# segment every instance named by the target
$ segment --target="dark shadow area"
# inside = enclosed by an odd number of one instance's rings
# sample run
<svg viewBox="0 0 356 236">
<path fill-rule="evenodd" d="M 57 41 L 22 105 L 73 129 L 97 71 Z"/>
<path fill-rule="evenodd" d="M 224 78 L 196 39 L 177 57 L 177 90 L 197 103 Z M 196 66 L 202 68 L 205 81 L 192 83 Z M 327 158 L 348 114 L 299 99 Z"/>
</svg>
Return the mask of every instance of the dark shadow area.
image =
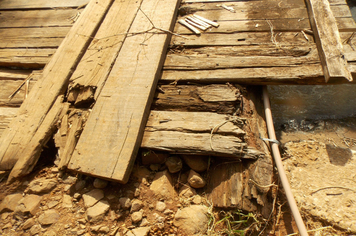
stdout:
<svg viewBox="0 0 356 236">
<path fill-rule="evenodd" d="M 346 148 L 336 147 L 332 145 L 328 144 L 326 144 L 326 150 L 328 154 L 331 165 L 332 164 L 341 166 L 345 166 L 347 163 L 352 157 L 352 153 L 350 149 Z"/>
<path fill-rule="evenodd" d="M 356 0 L 347 0 L 347 3 L 350 9 L 353 19 L 356 20 Z"/>
</svg>

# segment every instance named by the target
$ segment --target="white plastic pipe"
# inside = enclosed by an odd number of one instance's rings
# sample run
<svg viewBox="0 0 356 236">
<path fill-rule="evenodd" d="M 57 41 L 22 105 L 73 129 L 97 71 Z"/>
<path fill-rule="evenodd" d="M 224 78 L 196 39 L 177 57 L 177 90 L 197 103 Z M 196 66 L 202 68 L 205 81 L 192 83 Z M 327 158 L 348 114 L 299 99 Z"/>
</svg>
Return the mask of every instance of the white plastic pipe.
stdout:
<svg viewBox="0 0 356 236">
<path fill-rule="evenodd" d="M 274 158 L 282 185 L 285 191 L 286 197 L 294 218 L 300 234 L 302 236 L 308 236 L 307 231 L 297 206 L 293 195 L 283 166 L 279 149 L 277 142 L 271 142 L 271 147 Z M 265 112 L 267 127 L 269 139 L 276 140 L 275 130 L 274 127 L 271 110 L 270 102 L 268 94 L 267 88 L 265 85 L 263 88 L 263 97 Z"/>
</svg>

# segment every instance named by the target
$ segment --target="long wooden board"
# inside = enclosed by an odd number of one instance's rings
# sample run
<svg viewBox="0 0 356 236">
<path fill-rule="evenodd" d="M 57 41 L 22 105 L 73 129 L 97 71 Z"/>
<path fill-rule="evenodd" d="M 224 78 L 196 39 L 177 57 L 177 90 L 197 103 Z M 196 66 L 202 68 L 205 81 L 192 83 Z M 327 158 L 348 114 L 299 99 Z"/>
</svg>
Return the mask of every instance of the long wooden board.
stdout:
<svg viewBox="0 0 356 236">
<path fill-rule="evenodd" d="M 56 49 L 51 48 L 35 49 L 21 49 L 18 48 L 14 49 L 4 49 L 0 50 L 0 66 L 13 67 L 39 68 L 43 68 L 49 61 L 52 56 L 55 52 Z"/>
<path fill-rule="evenodd" d="M 107 81 L 94 107 L 67 168 L 78 171 L 118 181 L 123 183 L 127 182 L 140 144 L 147 119 L 156 84 L 159 78 L 161 67 L 163 63 L 166 47 L 169 41 L 169 35 L 157 32 L 156 34 L 146 33 L 136 34 L 126 39 Z M 160 0 L 145 0 L 132 25 L 130 31 L 132 33 L 146 31 L 152 27 L 151 22 L 157 27 L 173 30 L 174 20 L 179 1 L 175 0 L 164 1 Z"/>
<path fill-rule="evenodd" d="M 42 79 L 37 82 L 34 88 L 22 105 L 16 118 L 11 123 L 8 129 L 3 133 L 0 146 L 0 170 L 10 170 L 20 157 L 22 151 L 36 133 L 58 96 L 64 92 L 73 68 L 75 68 L 95 33 L 98 26 L 102 21 L 112 3 L 112 0 L 105 0 L 98 2 L 95 0 L 91 0 L 83 12 L 82 15 L 71 29 L 51 60 L 44 69 Z"/>
<path fill-rule="evenodd" d="M 344 57 L 343 49 L 337 25 L 335 18 L 331 9 L 328 0 L 307 0 L 306 2 L 308 7 L 309 17 L 316 41 L 323 70 L 326 82 L 327 82 L 331 79 L 337 79 L 341 80 L 345 79 L 349 81 L 353 80 L 351 73 L 347 70 L 347 62 Z"/>
<path fill-rule="evenodd" d="M 31 1 L 23 0 L 3 0 L 1 1 L 0 2 L 0 10 L 4 10 L 25 9 L 42 9 L 63 8 L 76 7 L 81 6 L 88 3 L 90 1 L 88 0 L 50 0 L 52 1 L 42 0 Z"/>
</svg>

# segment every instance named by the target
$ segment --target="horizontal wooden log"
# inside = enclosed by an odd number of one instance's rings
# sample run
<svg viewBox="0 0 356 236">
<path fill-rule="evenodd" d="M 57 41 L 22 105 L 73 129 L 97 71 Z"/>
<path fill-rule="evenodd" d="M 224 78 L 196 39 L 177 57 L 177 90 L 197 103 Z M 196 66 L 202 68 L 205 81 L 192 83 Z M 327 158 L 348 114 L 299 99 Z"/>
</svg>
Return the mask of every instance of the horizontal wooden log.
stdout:
<svg viewBox="0 0 356 236">
<path fill-rule="evenodd" d="M 41 49 L 20 49 L 16 48 L 12 49 L 6 48 L 8 49 L 1 49 L 0 52 L 0 66 L 9 67 L 15 67 L 38 68 L 43 68 L 49 61 L 51 57 L 55 52 L 56 49 L 47 49 L 49 48 Z"/>
<path fill-rule="evenodd" d="M 210 85 L 162 85 L 156 94 L 151 109 L 173 111 L 189 111 L 212 112 L 227 114 L 231 114 L 235 113 L 240 104 L 240 91 L 235 87 L 231 85 L 221 84 L 212 84 Z"/>
<path fill-rule="evenodd" d="M 194 35 L 186 35 L 185 38 L 173 36 L 171 43 L 173 45 L 196 46 L 226 46 L 251 45 L 266 44 L 273 45 L 270 32 L 251 32 L 245 33 L 227 34 L 203 34 L 199 37 Z M 291 32 L 280 32 L 275 35 L 275 40 L 277 43 L 276 47 L 280 46 L 282 47 L 285 45 L 292 46 L 294 43 L 299 45 L 304 43 L 307 44 L 313 42 L 313 36 L 307 34 L 306 37 L 308 37 L 309 42 L 301 33 Z"/>
<path fill-rule="evenodd" d="M 3 0 L 1 1 L 0 2 L 0 10 L 4 10 L 27 9 L 38 9 L 59 8 L 63 8 L 76 7 L 80 6 L 89 2 L 89 0 L 50 0 L 52 1 L 42 0 L 31 1 L 21 0 Z"/>
<path fill-rule="evenodd" d="M 305 47 L 304 45 L 305 53 L 298 57 L 297 55 L 287 56 L 274 56 L 276 55 L 269 56 L 258 56 L 250 55 L 237 56 L 231 55 L 227 56 L 223 56 L 218 52 L 222 49 L 218 47 L 214 50 L 204 52 L 206 53 L 196 54 L 190 54 L 185 51 L 181 54 L 168 54 L 164 65 L 164 69 L 177 70 L 205 70 L 209 69 L 238 68 L 266 67 L 296 66 L 310 64 L 320 64 L 319 56 L 316 47 Z M 222 48 L 226 53 L 226 48 Z M 283 52 L 283 48 L 279 50 Z"/>
<path fill-rule="evenodd" d="M 66 9 L 56 10 L 50 9 L 52 10 L 41 10 L 19 11 L 0 11 L 0 28 L 27 27 L 33 27 L 58 26 L 65 27 L 65 26 L 69 27 L 73 25 L 73 22 L 70 17 L 74 17 L 83 10 L 71 9 Z"/>
</svg>

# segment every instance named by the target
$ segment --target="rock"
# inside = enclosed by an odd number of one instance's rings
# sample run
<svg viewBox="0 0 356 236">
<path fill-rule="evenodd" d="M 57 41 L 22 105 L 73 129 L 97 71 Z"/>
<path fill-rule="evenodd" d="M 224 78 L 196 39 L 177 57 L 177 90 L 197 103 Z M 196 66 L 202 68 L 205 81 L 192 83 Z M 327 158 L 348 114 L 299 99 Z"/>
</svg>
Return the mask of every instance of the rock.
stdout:
<svg viewBox="0 0 356 236">
<path fill-rule="evenodd" d="M 181 159 L 177 156 L 169 156 L 166 161 L 165 164 L 167 166 L 170 173 L 175 173 L 179 172 L 182 168 L 182 166 L 183 164 Z"/>
<path fill-rule="evenodd" d="M 142 220 L 143 216 L 143 210 L 140 211 L 136 212 L 135 212 L 131 215 L 131 219 L 133 223 L 137 223 Z"/>
<path fill-rule="evenodd" d="M 191 187 L 196 188 L 202 188 L 206 185 L 206 181 L 196 172 L 194 170 L 190 170 L 190 172 L 188 178 L 188 183 L 189 183 Z"/>
<path fill-rule="evenodd" d="M 86 214 L 86 218 L 88 221 L 93 223 L 98 222 L 104 219 L 105 214 L 109 211 L 110 207 L 109 203 L 107 201 L 103 200 L 102 200 L 98 202 L 98 203 L 91 207 L 87 209 Z"/>
<path fill-rule="evenodd" d="M 135 188 L 134 197 L 139 197 L 141 193 L 140 189 L 138 187 L 136 190 Z"/>
<path fill-rule="evenodd" d="M 56 232 L 52 231 L 54 230 L 48 230 L 50 231 L 46 231 L 43 235 L 44 236 L 56 236 L 57 235 Z"/>
<path fill-rule="evenodd" d="M 159 200 L 156 204 L 156 210 L 162 212 L 165 210 L 166 206 L 166 204 L 164 202 L 160 201 Z"/>
<path fill-rule="evenodd" d="M 44 212 L 44 213 L 39 216 L 38 221 L 41 225 L 50 225 L 55 223 L 59 220 L 60 216 L 58 212 L 54 209 L 51 209 Z"/>
<path fill-rule="evenodd" d="M 179 182 L 183 184 L 185 184 L 189 181 L 188 180 L 189 171 L 188 171 L 186 172 L 185 172 L 180 175 Z"/>
<path fill-rule="evenodd" d="M 42 229 L 40 225 L 35 225 L 31 227 L 30 232 L 31 235 L 35 235 L 40 233 Z"/>
<path fill-rule="evenodd" d="M 75 189 L 76 191 L 80 191 L 84 189 L 86 185 L 86 181 L 85 180 L 82 180 L 78 181 L 75 185 Z"/>
<path fill-rule="evenodd" d="M 133 199 L 134 197 L 134 192 L 130 190 L 128 190 L 125 192 L 125 196 L 128 198 Z"/>
<path fill-rule="evenodd" d="M 200 172 L 207 170 L 208 166 L 208 160 L 209 158 L 205 156 L 191 155 L 182 155 L 183 158 L 185 162 L 189 167 L 195 171 Z"/>
<path fill-rule="evenodd" d="M 104 188 L 108 185 L 108 181 L 97 178 L 96 178 L 93 183 L 93 186 L 96 188 L 100 189 Z"/>
<path fill-rule="evenodd" d="M 141 156 L 142 160 L 142 164 L 144 165 L 159 164 L 163 164 L 166 160 L 167 159 L 169 154 L 167 153 L 159 152 L 148 150 L 146 151 L 142 151 L 142 155 Z"/>
<path fill-rule="evenodd" d="M 34 224 L 35 226 L 35 220 L 32 218 L 30 218 L 26 220 L 23 224 L 22 229 L 23 229 L 25 230 L 31 228 Z"/>
<path fill-rule="evenodd" d="M 22 194 L 18 193 L 16 194 L 14 194 L 8 195 L 4 198 L 0 204 L 0 213 L 6 212 L 10 212 L 14 211 L 19 202 L 22 198 Z"/>
<path fill-rule="evenodd" d="M 151 227 L 140 227 L 138 228 L 132 230 L 132 231 L 135 236 L 147 236 L 149 232 Z"/>
<path fill-rule="evenodd" d="M 181 209 L 178 210 L 176 214 L 173 222 L 176 227 L 177 227 L 188 235 L 198 235 L 205 234 L 207 230 L 207 227 L 209 219 L 207 215 L 208 211 L 208 208 L 204 206 L 200 205 L 191 205 L 191 206 Z"/>
<path fill-rule="evenodd" d="M 130 198 L 124 197 L 123 197 L 119 199 L 120 206 L 124 209 L 129 209 L 131 206 L 131 202 Z"/>
<path fill-rule="evenodd" d="M 173 186 L 171 177 L 168 171 L 166 169 L 165 171 L 159 172 L 157 172 L 153 181 L 150 187 L 150 189 L 156 196 L 168 199 L 173 199 L 176 195 L 176 193 Z"/>
<path fill-rule="evenodd" d="M 42 199 L 42 197 L 37 195 L 35 195 L 29 194 L 31 195 L 27 195 L 21 199 L 15 209 L 15 215 L 19 216 L 23 216 L 28 213 L 29 213 L 32 215 L 34 215 L 39 211 L 40 207 L 40 202 Z"/>
<path fill-rule="evenodd" d="M 202 203 L 202 199 L 201 196 L 197 195 L 195 197 L 194 195 L 193 202 L 194 204 L 199 205 Z"/>
<path fill-rule="evenodd" d="M 47 193 L 51 191 L 57 184 L 57 181 L 53 179 L 40 178 L 40 179 L 33 180 L 28 186 L 28 188 L 27 192 L 30 193 L 38 194 Z"/>
<path fill-rule="evenodd" d="M 54 207 L 59 204 L 59 201 L 54 200 L 49 202 L 48 201 L 47 206 L 49 209 Z"/>
<path fill-rule="evenodd" d="M 75 193 L 73 196 L 74 199 L 79 200 L 80 199 L 82 195 L 79 193 Z"/>
<path fill-rule="evenodd" d="M 110 232 L 110 228 L 107 226 L 102 226 L 101 228 L 100 226 L 99 232 L 101 233 L 105 233 L 106 234 Z"/>
<path fill-rule="evenodd" d="M 63 183 L 66 184 L 72 185 L 73 184 L 77 181 L 77 177 L 68 175 L 69 176 L 65 176 Z"/>
<path fill-rule="evenodd" d="M 70 195 L 63 195 L 62 203 L 62 207 L 65 208 L 71 208 L 73 207 L 72 203 L 72 199 Z"/>
<path fill-rule="evenodd" d="M 132 213 L 133 212 L 139 211 L 144 205 L 142 201 L 137 199 L 134 199 L 131 204 L 131 208 L 130 212 Z"/>
<path fill-rule="evenodd" d="M 89 192 L 82 195 L 83 198 L 85 207 L 90 207 L 97 203 L 99 201 L 103 198 L 104 198 L 104 194 L 103 190 L 98 189 L 94 189 Z"/>
<path fill-rule="evenodd" d="M 140 227 L 144 227 L 149 225 L 151 223 L 145 218 L 143 218 L 140 224 Z"/>
<path fill-rule="evenodd" d="M 4 229 L 13 228 L 13 226 L 10 222 L 6 224 L 1 228 Z"/>
<path fill-rule="evenodd" d="M 133 169 L 132 175 L 137 178 L 140 183 L 141 181 L 142 183 L 143 179 L 147 179 L 147 176 L 148 178 L 151 172 L 145 167 L 141 166 L 135 166 Z"/>
<path fill-rule="evenodd" d="M 150 167 L 151 170 L 154 171 L 158 171 L 160 169 L 161 165 L 162 164 L 151 164 Z"/>
<path fill-rule="evenodd" d="M 197 194 L 195 189 L 191 188 L 190 186 L 184 185 L 180 188 L 179 192 L 179 196 L 182 197 L 188 198 L 192 197 Z"/>
<path fill-rule="evenodd" d="M 77 235 L 82 235 L 87 231 L 84 229 L 80 230 L 78 230 L 77 233 Z"/>
<path fill-rule="evenodd" d="M 124 235 L 127 236 L 136 236 L 132 233 L 134 232 L 129 231 Z"/>
</svg>

